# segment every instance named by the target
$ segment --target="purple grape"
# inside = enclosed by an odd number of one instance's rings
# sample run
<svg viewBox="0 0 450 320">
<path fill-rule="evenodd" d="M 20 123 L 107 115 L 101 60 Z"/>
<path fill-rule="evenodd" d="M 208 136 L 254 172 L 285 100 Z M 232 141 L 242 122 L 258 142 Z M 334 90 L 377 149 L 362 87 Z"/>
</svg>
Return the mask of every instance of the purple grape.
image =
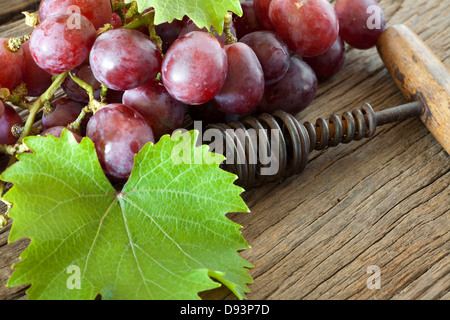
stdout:
<svg viewBox="0 0 450 320">
<path fill-rule="evenodd" d="M 362 50 L 371 48 L 375 46 L 379 37 L 386 27 L 386 19 L 382 9 L 376 0 L 337 0 L 335 4 L 336 13 L 339 19 L 340 29 L 340 34 L 343 40 L 351 46 Z"/>
<path fill-rule="evenodd" d="M 274 83 L 280 80 L 286 73 L 290 65 L 290 52 L 287 45 L 279 35 L 272 31 L 256 31 L 243 37 L 240 41 L 248 45 L 256 54 L 261 64 L 264 74 L 266 85 Z"/>
<path fill-rule="evenodd" d="M 225 82 L 228 67 L 227 56 L 223 44 L 211 35 L 205 32 L 194 31 L 189 33 L 175 41 L 166 54 L 163 61 L 162 72 L 162 76 L 163 84 L 171 95 L 176 99 L 186 104 L 202 104 L 214 98 L 221 90 Z"/>
<path fill-rule="evenodd" d="M 215 106 L 222 112 L 230 114 L 245 114 L 255 109 L 260 101 L 264 92 L 264 74 L 258 58 L 252 49 L 244 43 L 237 43 L 226 46 L 226 51 L 228 59 L 228 72 L 226 81 L 220 93 L 213 100 Z"/>
<path fill-rule="evenodd" d="M 48 114 L 43 113 L 42 120 L 42 128 L 44 131 L 50 128 L 60 126 L 66 126 L 70 124 L 76 120 L 80 114 L 85 105 L 79 102 L 72 100 L 68 98 L 60 98 L 52 102 L 55 108 L 54 111 Z"/>
<path fill-rule="evenodd" d="M 81 11 L 79 13 L 91 21 L 95 28 L 97 29 L 104 26 L 104 24 L 111 22 L 112 14 L 112 9 L 110 1 L 111 0 L 42 0 L 39 9 L 39 17 L 41 22 L 45 21 L 50 16 L 62 13 L 72 13 L 69 8 L 71 6 L 76 6 Z"/>
<path fill-rule="evenodd" d="M 330 3 L 326 0 L 309 0 L 305 1 L 291 0 L 273 0 L 270 6 L 269 13 L 270 20 L 275 28 L 277 33 L 281 35 L 288 45 L 291 50 L 303 57 L 308 57 L 320 55 L 330 48 L 336 40 L 339 33 L 339 26 L 338 19 L 334 10 Z"/>
<path fill-rule="evenodd" d="M 4 103 L 0 101 L 0 105 L 3 105 L 0 109 L 4 109 L 4 111 L 0 118 L 0 144 L 11 145 L 15 144 L 17 141 L 19 139 L 12 134 L 11 130 L 14 125 L 18 125 L 23 126 L 24 124 L 22 119 L 15 109 L 10 105 L 8 103 Z"/>
<path fill-rule="evenodd" d="M 143 85 L 147 83 L 154 78 L 160 72 L 162 59 L 160 51 L 154 42 L 148 37 L 138 31 L 122 28 L 107 31 L 99 36 L 95 42 L 90 55 L 90 64 L 93 73 L 98 81 L 110 89 L 122 91 L 133 89 Z"/>
<path fill-rule="evenodd" d="M 185 112 L 185 105 L 182 103 L 174 99 L 167 91 L 160 81 L 154 80 L 141 87 L 126 91 L 123 96 L 123 104 L 128 106 L 140 113 L 152 128 L 156 139 L 157 139 L 166 134 L 170 134 L 175 130 L 180 128 L 184 122 Z"/>
<path fill-rule="evenodd" d="M 88 61 L 87 61 L 71 71 L 72 74 L 85 82 L 93 88 L 94 92 L 94 97 L 97 101 L 101 99 L 101 90 L 102 90 L 100 82 L 98 82 L 94 75 Z M 61 86 L 68 98 L 85 104 L 89 104 L 89 96 L 84 88 L 83 88 L 78 84 L 70 77 L 67 77 Z M 117 91 L 110 89 L 107 90 L 106 101 L 109 103 L 121 103 L 122 99 L 123 91 Z"/>
<path fill-rule="evenodd" d="M 85 82 L 93 88 L 94 92 L 94 96 L 97 100 L 100 99 L 101 85 L 94 76 L 88 61 L 86 61 L 82 64 L 71 71 L 72 74 Z M 64 91 L 70 99 L 87 104 L 89 101 L 89 96 L 85 90 L 70 77 L 67 77 L 61 86 Z"/>
<path fill-rule="evenodd" d="M 91 48 L 94 43 L 96 36 L 96 30 L 90 21 L 84 16 L 65 14 L 60 14 L 49 17 L 38 25 L 33 32 L 29 41 L 30 51 L 37 65 L 52 75 L 56 75 L 73 69 L 81 64 L 88 58 Z M 80 23 L 79 27 L 73 28 L 68 21 L 74 17 L 78 18 Z"/>
<path fill-rule="evenodd" d="M 248 0 L 240 4 L 243 10 L 243 14 L 242 17 L 236 16 L 234 19 L 234 24 L 236 31 L 236 35 L 238 39 L 242 38 L 246 35 L 256 31 L 259 31 L 264 29 L 263 25 L 259 22 L 256 16 L 254 8 L 253 0 Z"/>
<path fill-rule="evenodd" d="M 162 43 L 162 47 L 164 54 L 168 50 L 175 40 L 179 38 L 180 34 L 186 24 L 182 21 L 178 20 L 174 20 L 174 21 L 170 23 L 166 22 L 156 26 L 155 28 L 156 34 L 161 38 L 163 45 Z"/>
<path fill-rule="evenodd" d="M 143 146 L 149 142 L 155 142 L 152 129 L 141 115 L 133 109 L 122 104 L 110 104 L 100 109 L 90 120 L 87 127 L 87 136 L 93 141 L 101 165 L 105 173 L 112 181 L 123 182 L 128 179 L 134 164 L 134 156 L 140 151 Z"/>
<path fill-rule="evenodd" d="M 69 130 L 64 126 L 56 126 L 58 127 L 53 127 L 49 128 L 41 133 L 40 136 L 45 136 L 49 135 L 53 136 L 57 138 L 60 138 L 63 130 L 65 129 L 69 131 L 74 137 L 77 142 L 80 143 L 83 137 L 74 132 Z"/>
<path fill-rule="evenodd" d="M 318 87 L 318 82 L 315 73 L 309 65 L 297 57 L 292 57 L 290 67 L 287 73 L 279 82 L 266 86 L 263 98 L 258 108 L 261 112 L 272 113 L 279 109 L 292 114 L 295 114 L 303 110 L 310 105 L 315 97 Z"/>
<path fill-rule="evenodd" d="M 254 0 L 253 2 L 254 10 L 256 17 L 266 30 L 274 30 L 274 28 L 269 18 L 269 10 L 272 0 Z"/>
<path fill-rule="evenodd" d="M 20 85 L 23 79 L 23 73 L 25 72 L 26 62 L 24 52 L 21 48 L 16 52 L 9 51 L 6 46 L 8 39 L 0 38 L 0 88 L 6 88 L 10 90 L 14 89 L 19 85 Z"/>
<path fill-rule="evenodd" d="M 314 57 L 306 57 L 302 59 L 310 65 L 315 72 L 317 77 L 320 79 L 325 79 L 330 77 L 334 75 L 339 72 L 342 68 L 345 62 L 345 43 L 339 36 L 338 38 L 331 48 L 327 50 L 324 54 Z"/>
</svg>

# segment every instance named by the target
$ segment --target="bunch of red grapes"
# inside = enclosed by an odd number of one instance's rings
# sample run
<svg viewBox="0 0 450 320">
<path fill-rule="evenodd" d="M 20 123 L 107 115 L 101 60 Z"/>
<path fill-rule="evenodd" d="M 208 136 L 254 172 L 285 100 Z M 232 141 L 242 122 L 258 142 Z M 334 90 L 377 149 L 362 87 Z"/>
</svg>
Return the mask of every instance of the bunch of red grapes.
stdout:
<svg viewBox="0 0 450 320">
<path fill-rule="evenodd" d="M 72 132 L 78 141 L 85 135 L 94 142 L 100 162 L 107 176 L 114 181 L 126 181 L 132 169 L 135 155 L 147 142 L 156 142 L 162 135 L 169 134 L 183 125 L 187 108 L 192 119 L 208 122 L 222 122 L 255 112 L 271 112 L 281 109 L 294 115 L 309 106 L 315 97 L 319 80 L 333 76 L 343 67 L 345 59 L 345 43 L 359 49 L 373 48 L 385 26 L 385 18 L 376 0 L 337 0 L 334 7 L 326 0 L 250 0 L 241 3 L 244 13 L 242 17 L 235 16 L 222 35 L 200 29 L 189 19 L 159 25 L 154 29 L 163 42 L 160 46 L 149 36 L 148 28 L 131 29 L 125 28 L 121 17 L 112 11 L 110 0 L 42 0 L 39 11 L 40 22 L 18 52 L 12 52 L 0 45 L 0 87 L 12 90 L 22 83 L 26 83 L 29 97 L 39 97 L 51 84 L 52 76 L 69 71 L 93 88 L 95 98 L 99 99 L 103 88 L 108 88 L 106 100 L 108 104 L 84 119 L 79 132 Z M 53 112 L 44 114 L 42 120 L 42 135 L 51 134 L 59 137 L 63 129 L 76 120 L 90 99 L 86 91 L 69 76 L 62 85 L 66 97 L 53 101 Z M 10 104 L 0 101 L 0 144 L 13 145 L 17 140 L 10 130 L 15 125 L 23 125 L 22 119 Z M 377 12 L 379 25 L 375 28 L 368 22 Z M 81 14 L 67 13 L 68 6 L 78 6 Z M 111 24 L 113 28 L 98 35 L 97 30 L 107 24 Z"/>
</svg>

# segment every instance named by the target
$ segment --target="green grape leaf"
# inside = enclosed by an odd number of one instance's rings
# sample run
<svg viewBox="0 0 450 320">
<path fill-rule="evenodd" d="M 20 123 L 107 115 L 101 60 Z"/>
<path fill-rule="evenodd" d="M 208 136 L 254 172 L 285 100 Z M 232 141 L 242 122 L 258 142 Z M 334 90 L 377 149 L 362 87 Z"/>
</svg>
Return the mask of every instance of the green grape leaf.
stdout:
<svg viewBox="0 0 450 320">
<path fill-rule="evenodd" d="M 189 0 L 136 0 L 138 7 L 141 12 L 146 9 L 151 8 L 155 8 L 155 24 L 160 24 L 166 22 L 170 22 L 175 19 L 182 20 L 185 15 L 189 17 L 199 28 L 206 28 L 210 29 L 211 25 L 220 34 L 222 34 L 224 26 L 224 18 L 228 11 L 231 11 L 240 16 L 243 14 L 242 8 L 239 0 L 195 0 L 197 1 Z M 127 4 L 135 0 L 126 0 Z"/>
<path fill-rule="evenodd" d="M 210 153 L 207 146 L 196 147 L 198 132 L 193 131 L 164 136 L 157 144 L 147 144 L 135 158 L 135 165 L 129 180 L 120 192 L 116 191 L 102 172 L 92 141 L 85 137 L 79 145 L 66 129 L 60 138 L 49 137 L 28 137 L 25 142 L 33 152 L 19 155 L 19 161 L 3 173 L 1 179 L 14 183 L 13 188 L 5 194 L 5 200 L 14 204 L 10 216 L 14 220 L 8 241 L 13 242 L 25 237 L 32 240 L 21 256 L 21 261 L 14 266 L 15 270 L 8 283 L 8 287 L 31 283 L 27 293 L 30 299 L 93 299 L 99 294 L 105 299 L 199 299 L 198 293 L 224 284 L 239 298 L 243 299 L 252 280 L 247 270 L 253 266 L 239 255 L 239 251 L 249 248 L 237 225 L 225 216 L 227 212 L 249 212 L 240 195 L 243 190 L 233 184 L 236 176 L 220 169 L 218 164 L 223 160 L 223 156 Z"/>
</svg>

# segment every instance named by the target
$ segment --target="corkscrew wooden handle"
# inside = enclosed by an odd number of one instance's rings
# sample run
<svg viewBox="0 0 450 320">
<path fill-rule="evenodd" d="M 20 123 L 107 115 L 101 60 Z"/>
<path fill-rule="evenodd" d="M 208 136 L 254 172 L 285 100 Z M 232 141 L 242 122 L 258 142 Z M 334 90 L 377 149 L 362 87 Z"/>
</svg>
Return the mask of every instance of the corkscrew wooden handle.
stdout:
<svg viewBox="0 0 450 320">
<path fill-rule="evenodd" d="M 412 31 L 404 25 L 395 25 L 387 29 L 380 37 L 378 41 L 377 48 L 380 56 L 395 82 L 405 97 L 410 101 L 416 100 L 421 101 L 425 109 L 421 117 L 422 120 L 430 131 L 450 155 L 450 77 L 446 68 L 440 60 L 420 38 Z"/>
</svg>

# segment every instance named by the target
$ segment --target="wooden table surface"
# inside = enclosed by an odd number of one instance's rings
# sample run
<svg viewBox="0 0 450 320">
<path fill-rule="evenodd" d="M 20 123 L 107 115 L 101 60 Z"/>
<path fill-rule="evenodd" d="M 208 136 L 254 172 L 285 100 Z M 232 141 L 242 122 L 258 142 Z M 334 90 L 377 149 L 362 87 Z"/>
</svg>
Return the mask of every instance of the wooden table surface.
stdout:
<svg viewBox="0 0 450 320">
<path fill-rule="evenodd" d="M 249 286 L 248 299 L 449 299 L 450 277 L 450 158 L 418 118 L 403 122 L 382 127 L 373 138 L 313 154 L 306 172 L 280 183 L 268 185 L 246 192 L 243 196 L 252 211 L 247 214 L 230 214 L 229 218 L 243 226 L 242 233 L 252 247 L 241 255 L 256 266 L 249 271 L 255 282 Z M 375 49 L 364 51 L 347 48 L 347 59 L 343 70 L 333 78 L 321 83 L 316 100 L 308 109 L 296 117 L 303 121 L 344 112 L 367 102 L 379 110 L 406 102 L 387 72 Z M 390 25 L 403 23 L 419 34 L 448 68 L 450 63 L 450 0 L 380 0 Z M 0 299 L 26 299 L 25 287 L 5 288 L 6 282 L 12 272 L 11 268 L 27 244 L 27 240 L 7 245 L 8 227 L 0 232 Z M 0 8 L 10 8 L 8 15 L 0 14 L 0 37 L 7 37 L 23 33 L 25 29 L 21 21 L 10 22 L 22 9 L 37 1 L 0 0 Z M 234 299 L 232 295 L 225 287 L 201 294 L 204 299 Z M 379 288 L 368 288 L 367 281 L 375 267 L 379 269 L 381 279 Z"/>
</svg>

